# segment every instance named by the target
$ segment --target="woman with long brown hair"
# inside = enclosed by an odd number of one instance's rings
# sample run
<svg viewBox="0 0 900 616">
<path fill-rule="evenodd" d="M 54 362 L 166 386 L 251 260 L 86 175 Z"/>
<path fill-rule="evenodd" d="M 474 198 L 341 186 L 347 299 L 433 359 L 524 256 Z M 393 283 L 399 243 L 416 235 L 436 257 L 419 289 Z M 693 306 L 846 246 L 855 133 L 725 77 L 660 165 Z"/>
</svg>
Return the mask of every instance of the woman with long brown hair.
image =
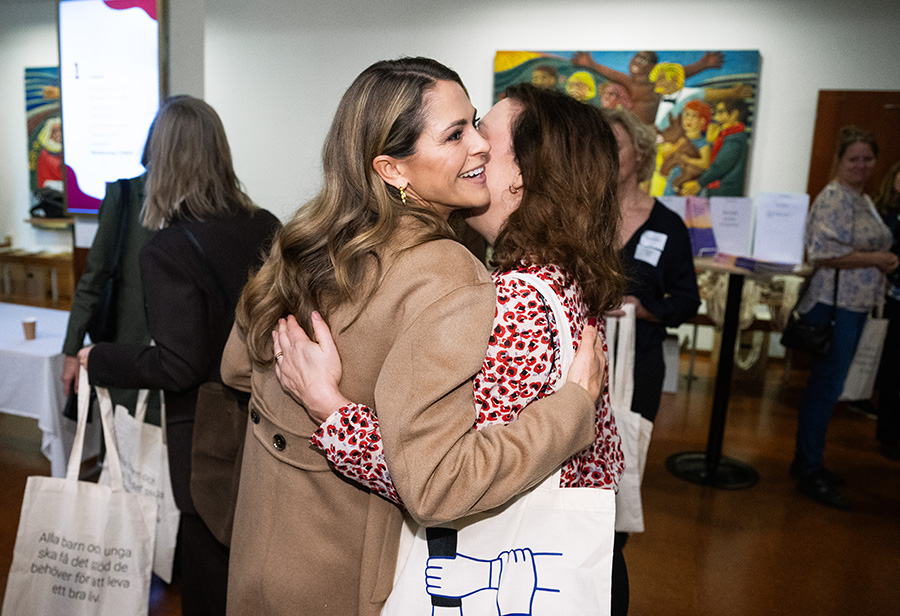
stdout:
<svg viewBox="0 0 900 616">
<path fill-rule="evenodd" d="M 590 443 L 603 371 L 583 354 L 558 392 L 524 409 L 519 421 L 491 432 L 473 433 L 473 379 L 482 365 L 494 315 L 495 289 L 484 267 L 452 237 L 447 221 L 450 212 L 486 206 L 489 199 L 485 168 L 490 147 L 475 128 L 475 111 L 456 72 L 428 58 L 406 58 L 373 64 L 356 78 L 341 100 L 323 152 L 324 187 L 317 197 L 300 209 L 276 240 L 267 263 L 246 288 L 222 365 L 226 382 L 253 393 L 232 546 L 229 611 L 234 614 L 378 614 L 392 587 L 402 518 L 400 508 L 336 474 L 323 454 L 308 444 L 320 423 L 297 405 L 277 380 L 284 353 L 273 349 L 272 333 L 281 318 L 298 316 L 310 333 L 328 319 L 335 334 L 333 343 L 345 360 L 340 381 L 343 393 L 378 411 L 379 424 L 391 465 L 392 479 L 410 513 L 427 525 L 496 507 L 537 482 Z M 585 347 L 593 348 L 594 328 L 587 328 Z"/>
</svg>

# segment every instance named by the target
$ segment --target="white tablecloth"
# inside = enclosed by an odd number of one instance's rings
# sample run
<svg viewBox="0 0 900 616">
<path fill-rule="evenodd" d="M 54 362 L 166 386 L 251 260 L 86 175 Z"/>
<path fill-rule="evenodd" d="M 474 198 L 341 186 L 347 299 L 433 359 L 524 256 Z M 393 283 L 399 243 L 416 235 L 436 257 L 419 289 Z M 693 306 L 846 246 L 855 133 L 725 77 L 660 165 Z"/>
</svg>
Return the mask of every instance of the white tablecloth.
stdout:
<svg viewBox="0 0 900 616">
<path fill-rule="evenodd" d="M 50 460 L 52 476 L 64 477 L 75 432 L 75 422 L 61 416 L 66 401 L 60 381 L 63 363 L 62 348 L 69 312 L 4 303 L 0 303 L 0 412 L 36 418 L 43 433 L 41 452 Z M 85 459 L 99 454 L 99 420 L 88 425 L 85 443 Z M 22 324 L 23 318 L 36 317 L 36 339 L 25 340 Z"/>
</svg>

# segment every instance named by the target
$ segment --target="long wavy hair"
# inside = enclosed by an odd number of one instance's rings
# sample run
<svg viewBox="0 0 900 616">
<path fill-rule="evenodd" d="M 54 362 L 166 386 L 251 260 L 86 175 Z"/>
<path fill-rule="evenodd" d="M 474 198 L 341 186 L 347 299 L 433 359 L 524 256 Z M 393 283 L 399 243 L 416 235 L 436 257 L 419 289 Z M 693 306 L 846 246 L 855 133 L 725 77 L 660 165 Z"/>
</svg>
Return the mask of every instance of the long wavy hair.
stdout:
<svg viewBox="0 0 900 616">
<path fill-rule="evenodd" d="M 512 124 L 512 145 L 523 183 L 521 204 L 509 217 L 494 245 L 493 264 L 502 269 L 511 269 L 523 260 L 537 264 L 553 264 L 565 269 L 582 287 L 585 302 L 591 314 L 600 314 L 620 305 L 624 293 L 625 281 L 617 248 L 620 214 L 617 196 L 618 150 L 615 135 L 600 110 L 559 93 L 536 88 L 529 84 L 520 84 L 506 89 L 506 98 L 517 102 L 521 109 Z"/>
<path fill-rule="evenodd" d="M 233 169 L 231 153 L 222 122 L 215 110 L 201 99 L 183 95 L 168 98 L 160 108 L 152 124 L 144 154 L 148 173 L 142 215 L 142 225 L 154 230 L 167 226 L 175 220 L 184 218 L 200 221 L 232 215 L 241 210 L 254 212 L 257 208 L 243 190 Z"/>
<path fill-rule="evenodd" d="M 898 174 L 900 174 L 900 160 L 891 167 L 882 180 L 878 193 L 875 199 L 875 204 L 878 210 L 881 214 L 885 214 L 889 209 L 900 209 L 900 194 L 895 187 L 895 181 Z"/>
<path fill-rule="evenodd" d="M 374 158 L 384 154 L 401 160 L 413 155 L 426 121 L 425 95 L 440 81 L 451 81 L 463 86 L 458 74 L 433 59 L 417 57 L 377 62 L 363 71 L 343 95 L 323 148 L 323 187 L 317 196 L 300 208 L 276 236 L 266 262 L 246 286 L 237 308 L 236 321 L 244 332 L 252 359 L 264 365 L 272 361 L 271 334 L 279 318 L 292 313 L 311 336 L 310 315 L 314 309 L 326 316 L 341 304 L 362 300 L 363 307 L 375 291 L 382 276 L 379 252 L 396 232 L 401 217 L 411 215 L 420 221 L 420 231 L 410 246 L 453 235 L 448 223 L 431 211 L 408 201 L 404 206 L 397 189 L 385 183 L 373 167 Z"/>
</svg>

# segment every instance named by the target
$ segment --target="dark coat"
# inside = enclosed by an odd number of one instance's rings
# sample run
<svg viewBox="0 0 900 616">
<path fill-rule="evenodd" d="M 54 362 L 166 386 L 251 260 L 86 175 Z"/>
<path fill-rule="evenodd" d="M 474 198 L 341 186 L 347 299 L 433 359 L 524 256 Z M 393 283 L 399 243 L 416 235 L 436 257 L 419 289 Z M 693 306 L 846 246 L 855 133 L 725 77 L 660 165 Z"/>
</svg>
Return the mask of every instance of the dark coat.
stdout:
<svg viewBox="0 0 900 616">
<path fill-rule="evenodd" d="M 147 345 L 150 339 L 145 310 L 139 263 L 140 252 L 154 232 L 141 225 L 141 212 L 144 196 L 146 174 L 140 176 L 107 184 L 106 193 L 98 211 L 98 228 L 88 253 L 84 272 L 78 282 L 72 302 L 63 351 L 65 355 L 74 357 L 84 344 L 88 323 L 99 300 L 99 296 L 114 267 L 114 245 L 120 215 L 129 216 L 124 243 L 116 306 L 117 328 L 114 343 Z M 112 388 L 110 392 L 114 404 L 134 410 L 138 394 L 135 390 Z M 147 421 L 159 425 L 159 396 L 153 393 L 148 402 Z M 128 183 L 128 200 L 122 202 L 123 188 Z"/>
<path fill-rule="evenodd" d="M 219 367 L 223 349 L 233 323 L 235 306 L 250 271 L 261 264 L 270 240 L 280 223 L 272 214 L 258 209 L 253 215 L 242 212 L 232 217 L 203 221 L 179 221 L 156 233 L 140 253 L 140 266 L 150 333 L 157 346 L 100 343 L 90 352 L 88 371 L 91 383 L 96 385 L 165 390 L 169 460 L 175 501 L 181 511 L 196 514 L 190 495 L 191 450 L 194 414 L 199 386 L 208 381 L 221 382 Z M 202 255 L 185 230 L 193 235 L 202 250 Z"/>
</svg>

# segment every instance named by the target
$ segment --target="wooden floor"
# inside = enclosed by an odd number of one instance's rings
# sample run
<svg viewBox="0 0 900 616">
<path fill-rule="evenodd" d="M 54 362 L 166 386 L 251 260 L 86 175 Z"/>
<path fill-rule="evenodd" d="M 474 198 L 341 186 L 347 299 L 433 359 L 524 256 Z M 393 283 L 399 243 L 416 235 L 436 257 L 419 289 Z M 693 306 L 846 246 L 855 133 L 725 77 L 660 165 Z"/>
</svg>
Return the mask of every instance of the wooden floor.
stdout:
<svg viewBox="0 0 900 616">
<path fill-rule="evenodd" d="M 702 359 L 696 369 L 698 376 L 687 390 L 684 361 L 677 394 L 664 395 L 650 450 L 643 490 L 647 532 L 632 536 L 625 550 L 631 582 L 631 616 L 676 616 L 835 615 L 895 616 L 900 613 L 900 463 L 885 460 L 877 451 L 874 438 L 875 421 L 838 406 L 830 428 L 826 463 L 845 477 L 854 506 L 851 512 L 834 511 L 798 495 L 786 472 L 792 456 L 797 405 L 806 374 L 795 370 L 788 384 L 782 384 L 781 364 L 773 364 L 763 378 L 749 380 L 736 373 L 724 442 L 724 454 L 755 466 L 760 475 L 760 484 L 746 490 L 724 491 L 683 482 L 664 469 L 667 456 L 678 452 L 705 449 L 713 388 L 712 366 Z M 10 561 L 26 476 L 49 472 L 49 465 L 39 453 L 40 434 L 34 422 L 0 414 L 0 459 L 5 477 L 0 489 L 0 580 L 5 580 Z M 151 616 L 174 616 L 180 612 L 177 588 L 157 585 L 151 601 Z"/>
</svg>

